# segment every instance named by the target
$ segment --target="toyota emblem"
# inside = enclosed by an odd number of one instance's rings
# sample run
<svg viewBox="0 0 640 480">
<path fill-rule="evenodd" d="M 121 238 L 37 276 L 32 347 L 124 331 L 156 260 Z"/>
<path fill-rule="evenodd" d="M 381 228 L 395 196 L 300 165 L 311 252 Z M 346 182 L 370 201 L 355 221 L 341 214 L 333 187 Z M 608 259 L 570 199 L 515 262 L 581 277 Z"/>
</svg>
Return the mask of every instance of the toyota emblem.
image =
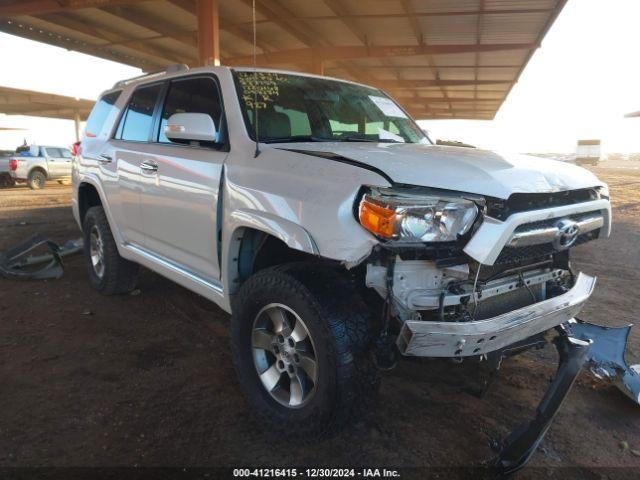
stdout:
<svg viewBox="0 0 640 480">
<path fill-rule="evenodd" d="M 563 219 L 558 222 L 556 226 L 558 230 L 556 236 L 555 242 L 554 243 L 557 249 L 562 250 L 569 248 L 576 242 L 580 234 L 580 228 L 576 221 L 568 219 Z"/>
</svg>

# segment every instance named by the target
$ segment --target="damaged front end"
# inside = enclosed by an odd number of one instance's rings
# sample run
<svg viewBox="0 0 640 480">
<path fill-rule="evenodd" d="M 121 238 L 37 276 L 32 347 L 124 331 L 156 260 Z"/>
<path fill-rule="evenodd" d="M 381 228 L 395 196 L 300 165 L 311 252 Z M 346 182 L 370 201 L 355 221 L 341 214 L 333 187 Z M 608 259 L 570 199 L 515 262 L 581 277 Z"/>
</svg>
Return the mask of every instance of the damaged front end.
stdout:
<svg viewBox="0 0 640 480">
<path fill-rule="evenodd" d="M 592 341 L 590 333 L 572 333 L 570 326 L 594 290 L 596 279 L 586 274 L 572 272 L 569 260 L 569 248 L 609 234 L 611 216 L 607 190 L 597 188 L 557 194 L 515 195 L 515 199 L 500 202 L 472 195 L 415 188 L 405 189 L 372 189 L 362 195 L 358 210 L 360 223 L 382 241 L 366 261 L 365 285 L 379 294 L 385 304 L 379 349 L 393 345 L 402 356 L 453 358 L 461 362 L 467 357 L 490 363 L 496 372 L 504 358 L 546 343 L 547 332 L 558 332 L 552 341 L 558 351 L 560 360 L 557 372 L 532 421 L 516 430 L 498 446 L 498 456 L 490 463 L 502 473 L 510 473 L 524 466 L 538 445 L 584 364 Z M 389 358 L 388 354 L 379 354 L 379 358 Z"/>
</svg>

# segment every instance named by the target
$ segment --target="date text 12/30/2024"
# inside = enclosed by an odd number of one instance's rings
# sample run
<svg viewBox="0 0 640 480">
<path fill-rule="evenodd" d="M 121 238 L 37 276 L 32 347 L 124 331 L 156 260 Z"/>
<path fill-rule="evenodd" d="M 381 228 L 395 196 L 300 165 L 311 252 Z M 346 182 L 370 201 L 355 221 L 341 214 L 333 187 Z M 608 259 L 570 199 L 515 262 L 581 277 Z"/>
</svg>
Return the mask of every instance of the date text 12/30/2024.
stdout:
<svg viewBox="0 0 640 480">
<path fill-rule="evenodd" d="M 307 468 L 303 469 L 293 468 L 259 468 L 255 469 L 245 468 L 233 469 L 233 476 L 237 478 L 249 478 L 253 477 L 260 478 L 271 478 L 275 477 L 288 478 L 393 478 L 399 478 L 400 474 L 397 470 L 382 468 L 362 468 L 358 469 L 348 468 L 344 469 L 338 468 Z"/>
</svg>

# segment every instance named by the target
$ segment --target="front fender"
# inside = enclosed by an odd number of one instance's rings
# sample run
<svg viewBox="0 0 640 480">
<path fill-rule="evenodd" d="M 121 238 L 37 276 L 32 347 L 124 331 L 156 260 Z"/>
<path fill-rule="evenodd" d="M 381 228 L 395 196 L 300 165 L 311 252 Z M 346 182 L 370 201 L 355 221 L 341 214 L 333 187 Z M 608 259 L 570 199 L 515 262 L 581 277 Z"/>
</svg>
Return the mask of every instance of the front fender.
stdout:
<svg viewBox="0 0 640 480">
<path fill-rule="evenodd" d="M 117 228 L 104 190 L 102 184 L 99 180 L 96 175 L 89 173 L 78 174 L 76 175 L 72 175 L 73 189 L 72 209 L 74 217 L 81 230 L 82 228 L 82 222 L 80 218 L 79 197 L 79 189 L 82 184 L 86 184 L 90 185 L 96 189 L 106 215 L 111 231 L 121 255 L 124 256 L 120 248 L 121 244 L 123 243 L 123 239 L 118 228 Z"/>
<path fill-rule="evenodd" d="M 291 221 L 263 211 L 254 211 L 241 209 L 233 212 L 230 216 L 230 230 L 235 232 L 238 228 L 247 227 L 262 231 L 280 239 L 290 247 L 290 248 L 314 255 L 319 255 L 319 251 L 315 243 L 310 235 L 302 226 L 298 225 Z"/>
<path fill-rule="evenodd" d="M 239 209 L 231 212 L 225 220 L 223 232 L 221 267 L 223 285 L 228 295 L 236 292 L 238 275 L 236 265 L 237 260 L 244 229 L 249 228 L 261 231 L 281 240 L 292 249 L 314 255 L 319 255 L 319 249 L 310 234 L 301 226 L 291 221 L 266 212 L 247 209 Z"/>
</svg>

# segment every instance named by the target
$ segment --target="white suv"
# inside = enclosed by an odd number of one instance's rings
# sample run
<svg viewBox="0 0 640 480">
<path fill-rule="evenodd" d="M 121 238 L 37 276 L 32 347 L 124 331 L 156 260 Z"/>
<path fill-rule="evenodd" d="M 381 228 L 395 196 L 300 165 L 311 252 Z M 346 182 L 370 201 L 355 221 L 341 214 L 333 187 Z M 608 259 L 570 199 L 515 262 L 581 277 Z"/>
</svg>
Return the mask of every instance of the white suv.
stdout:
<svg viewBox="0 0 640 480">
<path fill-rule="evenodd" d="M 84 232 L 89 279 L 102 294 L 124 293 L 134 288 L 140 264 L 210 299 L 231 314 L 232 347 L 239 379 L 251 403 L 275 429 L 300 437 L 329 433 L 368 404 L 376 388 L 378 367 L 392 365 L 396 351 L 405 356 L 488 359 L 501 357 L 551 328 L 563 329 L 589 298 L 596 279 L 570 270 L 569 247 L 610 234 L 611 212 L 607 187 L 588 171 L 566 163 L 527 157 L 508 158 L 488 151 L 434 145 L 403 109 L 380 90 L 351 82 L 291 72 L 220 67 L 180 68 L 118 83 L 102 95 L 90 116 L 73 171 L 75 217 Z"/>
</svg>

